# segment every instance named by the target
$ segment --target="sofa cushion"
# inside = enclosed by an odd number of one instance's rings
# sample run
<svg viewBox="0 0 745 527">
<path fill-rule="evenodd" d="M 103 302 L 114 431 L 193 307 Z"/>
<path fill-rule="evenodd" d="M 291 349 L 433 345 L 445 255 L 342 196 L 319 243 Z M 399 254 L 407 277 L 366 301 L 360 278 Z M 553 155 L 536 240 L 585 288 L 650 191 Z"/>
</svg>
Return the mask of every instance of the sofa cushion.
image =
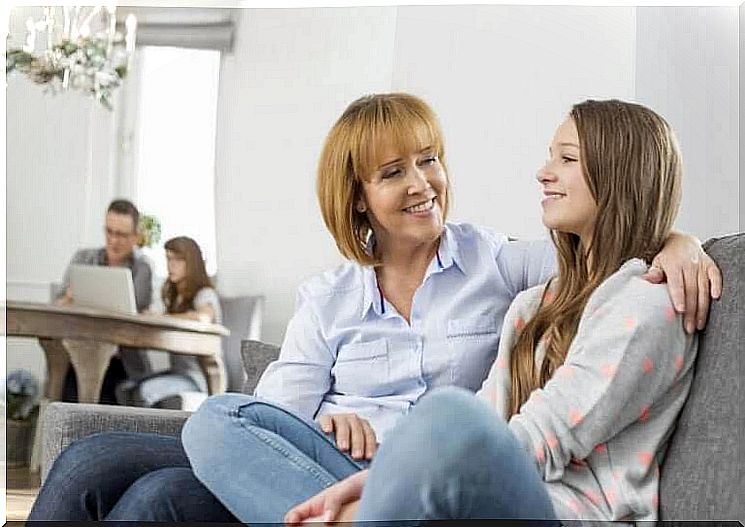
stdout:
<svg viewBox="0 0 745 527">
<path fill-rule="evenodd" d="M 228 391 L 241 391 L 244 381 L 244 370 L 242 364 L 240 349 L 242 341 L 246 339 L 258 340 L 260 336 L 264 301 L 264 296 L 239 296 L 237 297 L 221 297 L 222 324 L 230 330 L 230 335 L 223 338 L 223 357 L 228 378 L 227 387 Z"/>
<path fill-rule="evenodd" d="M 244 340 L 241 344 L 241 353 L 246 376 L 242 391 L 247 394 L 252 394 L 260 377 L 270 362 L 276 360 L 279 355 L 280 347 L 255 340 Z"/>
<path fill-rule="evenodd" d="M 665 520 L 745 520 L 745 486 L 740 455 L 741 432 L 743 428 L 743 394 L 739 386 L 743 377 L 742 336 L 743 314 L 739 309 L 739 301 L 743 294 L 743 233 L 710 240 L 703 247 L 717 263 L 723 273 L 723 292 L 719 301 L 713 302 L 707 326 L 699 335 L 699 346 L 693 381 L 689 397 L 683 409 L 669 447 L 661 472 L 660 519 Z"/>
</svg>

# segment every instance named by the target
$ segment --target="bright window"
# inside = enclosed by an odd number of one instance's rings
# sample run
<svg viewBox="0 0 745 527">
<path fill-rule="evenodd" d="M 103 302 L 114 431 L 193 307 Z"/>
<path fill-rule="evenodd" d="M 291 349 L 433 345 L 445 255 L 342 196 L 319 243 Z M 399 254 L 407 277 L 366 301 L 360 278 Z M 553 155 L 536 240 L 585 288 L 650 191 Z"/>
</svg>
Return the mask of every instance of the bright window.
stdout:
<svg viewBox="0 0 745 527">
<path fill-rule="evenodd" d="M 172 237 L 184 235 L 194 238 L 202 249 L 209 275 L 216 273 L 215 209 L 214 193 L 216 118 L 220 59 L 220 51 L 169 47 L 145 47 L 138 49 L 139 74 L 137 112 L 135 134 L 135 174 L 137 203 L 142 213 L 155 215 L 161 222 L 162 230 L 161 243 L 147 252 L 155 265 L 155 274 L 163 277 L 167 274 L 163 243 Z"/>
</svg>

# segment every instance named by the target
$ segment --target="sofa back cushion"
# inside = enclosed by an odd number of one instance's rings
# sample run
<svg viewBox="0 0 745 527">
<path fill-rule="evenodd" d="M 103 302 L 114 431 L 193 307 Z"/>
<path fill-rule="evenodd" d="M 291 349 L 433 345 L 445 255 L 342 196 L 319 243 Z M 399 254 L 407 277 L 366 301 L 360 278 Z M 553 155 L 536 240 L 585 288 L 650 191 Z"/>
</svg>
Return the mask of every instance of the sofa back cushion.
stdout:
<svg viewBox="0 0 745 527">
<path fill-rule="evenodd" d="M 278 358 L 280 347 L 255 340 L 243 340 L 241 344 L 241 352 L 244 370 L 245 370 L 245 380 L 243 385 L 242 392 L 246 394 L 252 394 L 261 376 L 266 368 L 270 363 Z"/>
<path fill-rule="evenodd" d="M 228 378 L 227 391 L 241 391 L 244 383 L 244 369 L 242 364 L 241 351 L 242 342 L 247 339 L 256 340 L 261 339 L 261 329 L 263 314 L 264 296 L 240 296 L 236 297 L 220 297 L 222 316 L 222 324 L 230 330 L 230 335 L 223 338 L 223 358 Z"/>
<path fill-rule="evenodd" d="M 716 261 L 723 273 L 723 293 L 721 299 L 712 303 L 707 327 L 699 335 L 699 346 L 693 381 L 689 397 L 683 409 L 669 447 L 661 472 L 660 519 L 665 520 L 745 520 L 745 490 L 740 453 L 741 432 L 743 428 L 743 394 L 740 387 L 744 363 L 741 329 L 743 325 L 743 315 L 739 305 L 743 292 L 743 233 L 707 241 L 703 248 Z"/>
</svg>

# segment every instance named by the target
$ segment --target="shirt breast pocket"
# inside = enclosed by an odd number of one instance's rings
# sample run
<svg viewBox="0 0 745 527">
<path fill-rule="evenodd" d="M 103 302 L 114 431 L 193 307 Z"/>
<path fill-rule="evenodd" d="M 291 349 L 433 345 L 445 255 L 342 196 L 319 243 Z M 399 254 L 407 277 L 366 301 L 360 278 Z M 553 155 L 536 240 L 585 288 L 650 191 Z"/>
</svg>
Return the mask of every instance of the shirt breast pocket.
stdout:
<svg viewBox="0 0 745 527">
<path fill-rule="evenodd" d="M 499 339 L 499 327 L 496 316 L 481 316 L 448 320 L 447 337 L 453 368 L 453 382 L 457 385 L 474 391 L 480 388 L 497 354 Z"/>
<path fill-rule="evenodd" d="M 337 394 L 352 395 L 367 397 L 381 395 L 385 392 L 389 376 L 388 345 L 386 339 L 378 339 L 372 341 L 346 344 L 339 348 L 336 361 L 331 371 L 334 378 L 334 389 Z"/>
</svg>

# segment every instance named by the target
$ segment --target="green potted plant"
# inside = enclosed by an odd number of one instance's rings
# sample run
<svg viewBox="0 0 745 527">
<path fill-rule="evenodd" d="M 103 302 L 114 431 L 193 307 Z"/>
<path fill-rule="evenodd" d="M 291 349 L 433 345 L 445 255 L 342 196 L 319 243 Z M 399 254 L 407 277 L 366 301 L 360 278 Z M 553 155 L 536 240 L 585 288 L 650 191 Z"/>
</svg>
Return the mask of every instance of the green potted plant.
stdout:
<svg viewBox="0 0 745 527">
<path fill-rule="evenodd" d="M 6 429 L 7 433 L 6 442 L 6 467 L 18 467 L 28 465 L 31 453 L 35 427 L 38 414 L 39 384 L 33 374 L 26 370 L 19 369 L 9 373 L 5 381 Z"/>
<path fill-rule="evenodd" d="M 159 242 L 161 237 L 161 224 L 155 215 L 142 214 L 140 217 L 138 227 L 138 245 L 141 247 L 151 247 Z"/>
</svg>

